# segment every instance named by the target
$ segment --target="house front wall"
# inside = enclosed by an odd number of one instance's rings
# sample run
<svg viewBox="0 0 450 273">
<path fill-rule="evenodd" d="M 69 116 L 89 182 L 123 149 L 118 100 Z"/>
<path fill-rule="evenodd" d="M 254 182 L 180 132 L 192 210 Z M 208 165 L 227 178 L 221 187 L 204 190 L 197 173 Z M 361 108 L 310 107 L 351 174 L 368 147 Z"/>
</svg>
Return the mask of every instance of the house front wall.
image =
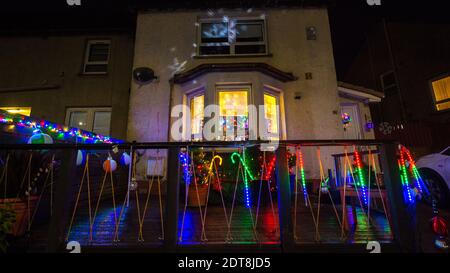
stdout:
<svg viewBox="0 0 450 273">
<path fill-rule="evenodd" d="M 0 107 L 31 107 L 31 116 L 65 125 L 67 108 L 106 107 L 111 108 L 110 135 L 115 138 L 126 139 L 126 126 L 128 109 L 129 85 L 131 74 L 133 47 L 133 38 L 128 34 L 106 32 L 99 34 L 81 34 L 65 35 L 51 34 L 0 37 Z M 86 75 L 82 74 L 86 50 L 86 45 L 89 40 L 110 40 L 110 51 L 107 75 Z"/>
<path fill-rule="evenodd" d="M 134 61 L 134 67 L 150 67 L 160 79 L 150 84 L 140 85 L 132 80 L 127 135 L 128 141 L 170 141 L 170 108 L 183 101 L 183 90 L 191 90 L 182 86 L 171 84 L 170 80 L 176 72 L 186 71 L 204 63 L 265 63 L 283 71 L 293 73 L 299 80 L 285 83 L 281 86 L 284 100 L 285 138 L 290 140 L 303 139 L 339 139 L 344 137 L 340 119 L 336 76 L 327 10 L 322 8 L 310 8 L 306 9 L 276 9 L 235 12 L 224 11 L 217 16 L 266 18 L 269 55 L 254 57 L 196 57 L 198 19 L 207 16 L 207 11 L 151 12 L 140 12 L 137 19 Z M 226 83 L 230 76 L 225 73 L 213 73 L 215 76 L 207 75 L 208 79 L 199 79 L 189 85 L 199 84 L 203 81 L 211 87 L 213 79 Z M 306 27 L 314 26 L 317 31 L 317 40 L 307 40 Z M 251 92 L 262 92 L 261 85 L 256 84 Z M 311 73 L 312 79 L 305 79 L 305 73 Z M 248 75 L 258 77 L 259 72 L 255 72 Z M 255 80 L 260 83 L 265 80 Z M 299 94 L 301 99 L 295 99 Z"/>
</svg>

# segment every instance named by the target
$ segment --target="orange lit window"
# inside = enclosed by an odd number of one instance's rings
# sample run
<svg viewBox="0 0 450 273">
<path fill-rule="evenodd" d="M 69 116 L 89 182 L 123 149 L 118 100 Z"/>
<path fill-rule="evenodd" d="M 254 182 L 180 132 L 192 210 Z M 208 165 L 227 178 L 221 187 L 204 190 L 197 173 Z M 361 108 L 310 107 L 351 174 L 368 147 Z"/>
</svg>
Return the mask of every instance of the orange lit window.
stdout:
<svg viewBox="0 0 450 273">
<path fill-rule="evenodd" d="M 7 113 L 15 114 L 19 114 L 27 116 L 30 116 L 31 114 L 31 107 L 0 107 L 0 110 L 3 110 L 9 112 Z"/>
<path fill-rule="evenodd" d="M 269 134 L 274 134 L 278 135 L 279 131 L 278 130 L 279 127 L 278 122 L 278 110 L 277 106 L 278 104 L 277 97 L 274 96 L 266 93 L 264 96 L 265 113 L 266 127 Z"/>
<path fill-rule="evenodd" d="M 438 80 L 432 81 L 433 96 L 434 98 L 436 109 L 438 111 L 446 110 L 450 109 L 450 76 L 445 77 Z"/>
<path fill-rule="evenodd" d="M 190 100 L 191 122 L 191 133 L 193 137 L 193 139 L 198 140 L 202 139 L 202 131 L 204 115 L 204 95 L 199 95 L 192 97 Z"/>
<path fill-rule="evenodd" d="M 246 90 L 234 89 L 236 90 L 219 90 L 219 99 L 220 115 L 221 125 L 220 128 L 223 141 L 224 140 L 239 141 L 248 139 L 248 91 Z M 239 130 L 241 132 L 245 132 L 245 135 L 238 135 Z M 235 132 L 232 134 L 226 132 Z"/>
</svg>

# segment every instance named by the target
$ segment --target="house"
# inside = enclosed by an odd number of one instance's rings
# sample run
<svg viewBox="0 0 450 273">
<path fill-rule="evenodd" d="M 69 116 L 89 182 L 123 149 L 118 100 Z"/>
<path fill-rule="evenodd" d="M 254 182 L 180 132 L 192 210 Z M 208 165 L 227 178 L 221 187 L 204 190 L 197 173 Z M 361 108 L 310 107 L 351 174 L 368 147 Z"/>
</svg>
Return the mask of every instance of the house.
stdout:
<svg viewBox="0 0 450 273">
<path fill-rule="evenodd" d="M 450 111 L 450 95 L 448 70 L 450 44 L 443 39 L 449 35 L 450 28 L 448 23 L 442 20 L 430 20 L 426 23 L 403 21 L 384 20 L 373 24 L 367 35 L 367 39 L 355 59 L 353 63 L 342 80 L 365 86 L 377 90 L 381 90 L 385 97 L 382 102 L 372 107 L 373 121 L 376 127 L 375 133 L 378 139 L 396 139 L 410 147 L 419 155 L 440 151 L 449 145 Z"/>
<path fill-rule="evenodd" d="M 56 31 L 48 30 L 8 33 L 1 32 L 0 41 L 0 109 L 15 113 L 28 115 L 53 122 L 94 132 L 103 135 L 110 135 L 120 139 L 125 139 L 128 108 L 129 85 L 131 77 L 131 71 L 133 48 L 133 41 L 132 32 L 128 29 L 100 29 L 89 28 L 81 30 L 75 30 L 69 29 Z"/>
<path fill-rule="evenodd" d="M 367 103 L 379 102 L 380 93 L 367 92 L 363 87 L 353 91 L 354 86 L 339 86 L 336 75 L 327 9 L 320 6 L 301 8 L 235 9 L 223 10 L 180 10 L 170 11 L 141 9 L 137 14 L 136 35 L 133 68 L 146 67 L 153 70 L 158 79 L 149 84 L 141 84 L 133 80 L 131 87 L 127 135 L 128 140 L 141 142 L 203 140 L 243 140 L 264 138 L 263 135 L 276 139 L 290 140 L 307 139 L 370 139 L 374 137 L 370 128 L 365 130 L 365 124 L 372 119 Z M 208 120 L 203 109 L 209 105 L 218 105 L 221 123 L 213 138 L 207 138 L 201 130 Z M 171 113 L 175 106 L 188 106 L 191 110 L 182 118 L 183 130 L 182 137 L 174 139 L 172 128 L 180 119 L 177 113 Z M 267 110 L 263 113 L 265 120 L 248 122 L 251 105 L 260 106 L 265 105 Z M 246 130 L 242 137 L 227 136 L 225 128 L 234 127 L 234 122 Z M 350 110 L 354 124 L 351 130 L 346 130 L 342 123 L 342 114 Z M 187 133 L 186 127 L 191 127 L 191 134 Z M 333 164 L 329 160 L 328 169 Z"/>
</svg>

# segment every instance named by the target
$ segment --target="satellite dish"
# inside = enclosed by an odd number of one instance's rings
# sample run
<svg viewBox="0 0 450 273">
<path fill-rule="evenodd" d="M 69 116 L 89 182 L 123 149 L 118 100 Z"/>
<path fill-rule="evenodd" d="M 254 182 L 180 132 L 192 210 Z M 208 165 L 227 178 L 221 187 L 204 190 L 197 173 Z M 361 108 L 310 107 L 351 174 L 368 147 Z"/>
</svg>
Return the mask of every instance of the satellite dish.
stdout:
<svg viewBox="0 0 450 273">
<path fill-rule="evenodd" d="M 155 76 L 154 72 L 151 68 L 145 67 L 138 67 L 133 70 L 133 78 L 137 83 L 141 85 L 148 84 L 152 82 L 156 79 L 159 78 Z"/>
</svg>

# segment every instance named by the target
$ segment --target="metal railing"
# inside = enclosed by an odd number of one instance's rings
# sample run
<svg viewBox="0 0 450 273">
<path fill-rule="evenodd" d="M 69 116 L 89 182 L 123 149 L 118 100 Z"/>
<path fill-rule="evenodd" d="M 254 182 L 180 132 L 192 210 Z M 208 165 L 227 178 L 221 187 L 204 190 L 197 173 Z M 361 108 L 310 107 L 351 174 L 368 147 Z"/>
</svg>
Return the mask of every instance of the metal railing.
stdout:
<svg viewBox="0 0 450 273">
<path fill-rule="evenodd" d="M 104 144 L 0 144 L 0 157 L 4 161 L 12 151 L 21 151 L 26 159 L 32 154 L 50 154 L 52 165 L 57 162 L 57 172 L 52 183 L 41 186 L 36 194 L 50 215 L 44 214 L 46 230 L 39 233 L 47 251 L 65 251 L 66 241 L 77 240 L 87 249 L 99 248 L 113 250 L 121 247 L 144 250 L 172 251 L 183 249 L 191 250 L 199 246 L 214 250 L 235 249 L 269 249 L 287 251 L 320 251 L 330 244 L 347 248 L 354 246 L 361 249 L 370 240 L 377 240 L 394 245 L 405 251 L 415 250 L 415 235 L 412 227 L 414 213 L 404 201 L 397 160 L 397 144 L 389 141 L 363 140 L 280 140 L 277 150 L 264 152 L 258 148 L 266 141 L 224 142 L 172 142 Z M 365 182 L 368 188 L 361 187 L 357 170 L 352 169 L 355 156 L 368 164 L 368 178 L 376 183 Z M 123 163 L 115 172 L 110 171 L 111 165 L 104 166 L 105 160 L 112 159 L 119 163 L 124 152 L 130 156 L 130 164 Z M 33 230 L 29 220 L 42 215 L 37 209 L 28 216 L 29 239 Z M 30 206 L 30 186 L 22 198 Z M 195 153 L 200 151 L 208 159 L 201 163 Z M 245 164 L 252 160 L 258 162 L 252 170 Z M 344 158 L 340 169 L 335 164 L 337 157 Z M 204 166 L 203 177 L 197 173 L 199 165 Z M 20 173 L 26 183 L 29 174 Z M 80 160 L 79 151 L 86 151 Z M 163 174 L 156 174 L 159 169 L 163 169 Z M 223 167 L 218 162 L 224 160 Z"/>
</svg>

